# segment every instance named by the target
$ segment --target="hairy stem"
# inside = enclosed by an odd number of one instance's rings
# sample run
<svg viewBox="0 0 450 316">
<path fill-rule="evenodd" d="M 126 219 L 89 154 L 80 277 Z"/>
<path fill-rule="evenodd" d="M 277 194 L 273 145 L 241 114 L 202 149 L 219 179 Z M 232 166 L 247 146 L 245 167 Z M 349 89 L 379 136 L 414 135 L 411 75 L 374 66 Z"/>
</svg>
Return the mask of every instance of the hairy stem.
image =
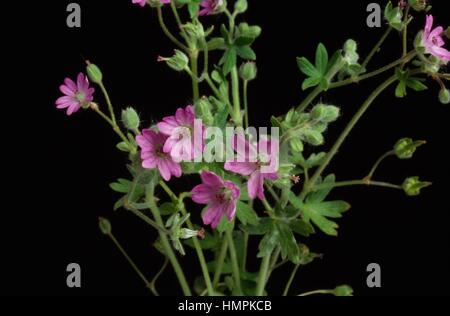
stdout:
<svg viewBox="0 0 450 316">
<path fill-rule="evenodd" d="M 289 290 L 292 284 L 296 274 L 300 266 L 300 264 L 296 264 L 294 268 L 291 273 L 288 281 L 285 287 L 283 294 L 283 296 L 287 296 L 289 292 Z"/>
<path fill-rule="evenodd" d="M 394 189 L 398 189 L 402 190 L 402 186 L 401 185 L 397 185 L 385 182 L 366 180 L 368 179 L 363 179 L 361 180 L 356 180 L 346 181 L 336 182 L 332 184 L 323 184 L 314 186 L 311 190 L 315 190 L 313 191 L 329 188 L 345 187 L 350 186 L 357 186 L 361 185 L 370 186 L 375 186 L 389 188 Z"/>
<path fill-rule="evenodd" d="M 164 33 L 177 47 L 186 52 L 189 52 L 190 49 L 185 45 L 182 43 L 170 32 L 165 23 L 164 20 L 161 7 L 159 5 L 157 8 L 158 19 L 160 26 Z"/>
<path fill-rule="evenodd" d="M 257 286 L 255 295 L 258 296 L 263 296 L 266 284 L 269 268 L 271 256 L 267 255 L 268 256 L 263 257 L 261 264 L 258 278 L 257 282 Z"/>
<path fill-rule="evenodd" d="M 392 31 L 393 29 L 390 25 L 386 30 L 385 32 L 377 43 L 366 58 L 363 62 L 361 66 L 362 66 L 362 69 L 366 69 L 368 65 L 374 56 L 379 50 L 382 45 Z"/>
<path fill-rule="evenodd" d="M 166 234 L 159 232 L 160 241 L 166 255 L 170 261 L 180 284 L 183 292 L 185 296 L 191 296 L 192 294 L 186 279 L 184 273 L 174 252 L 171 245 L 169 240 Z M 156 222 L 159 226 L 164 226 L 164 224 L 160 214 L 160 212 L 155 202 L 154 195 L 154 185 L 150 184 L 147 189 L 146 195 L 146 199 L 154 218 Z"/>
<path fill-rule="evenodd" d="M 216 267 L 213 279 L 213 288 L 216 289 L 219 283 L 222 271 L 224 260 L 225 260 L 228 248 L 228 241 L 225 237 L 225 239 L 223 239 L 218 258 L 217 257 L 216 264 L 217 262 Z"/>
<path fill-rule="evenodd" d="M 367 181 L 371 180 L 376 171 L 382 162 L 387 158 L 395 154 L 395 150 L 391 150 L 382 155 L 375 163 L 373 167 L 371 169 L 369 173 L 369 174 L 363 179 Z"/>
<path fill-rule="evenodd" d="M 326 156 L 323 163 L 319 167 L 311 178 L 309 182 L 305 186 L 302 195 L 306 194 L 311 186 L 313 186 L 331 161 L 337 153 L 341 146 L 344 142 L 350 133 L 371 105 L 381 93 L 397 80 L 397 76 L 393 75 L 378 87 L 373 92 L 362 105 L 355 115 L 353 117 L 339 137 L 331 149 Z"/>
<path fill-rule="evenodd" d="M 233 273 L 234 284 L 236 288 L 236 291 L 238 295 L 242 295 L 241 281 L 240 276 L 240 272 L 238 260 L 233 238 L 232 233 L 232 229 L 229 229 L 225 232 L 228 243 L 231 262 Z"/>
</svg>

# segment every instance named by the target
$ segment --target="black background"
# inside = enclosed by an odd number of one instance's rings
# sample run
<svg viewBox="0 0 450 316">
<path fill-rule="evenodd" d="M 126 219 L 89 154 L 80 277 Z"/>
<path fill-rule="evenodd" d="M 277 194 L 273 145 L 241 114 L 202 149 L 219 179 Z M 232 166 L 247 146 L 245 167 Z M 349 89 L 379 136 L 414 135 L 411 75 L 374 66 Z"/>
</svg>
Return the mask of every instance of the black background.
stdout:
<svg viewBox="0 0 450 316">
<path fill-rule="evenodd" d="M 8 160 L 4 172 L 13 176 L 4 179 L 6 188 L 1 226 L 0 294 L 59 295 L 147 295 L 146 289 L 111 242 L 98 231 L 97 216 L 111 218 L 115 235 L 149 277 L 159 268 L 163 259 L 150 247 L 156 235 L 125 210 L 113 214 L 112 205 L 118 197 L 107 184 L 127 175 L 125 168 L 126 157 L 115 149 L 116 137 L 105 123 L 92 113 L 81 111 L 69 118 L 53 106 L 59 94 L 58 87 L 66 76 L 74 78 L 84 67 L 83 57 L 93 61 L 103 70 L 106 85 L 116 107 L 134 106 L 138 109 L 146 125 L 191 102 L 190 80 L 187 76 L 171 71 L 155 61 L 158 55 L 171 55 L 173 47 L 158 28 L 155 11 L 130 4 L 129 0 L 111 1 L 78 1 L 82 8 L 82 29 L 66 28 L 66 6 L 71 1 L 46 1 L 12 9 L 20 14 L 4 27 L 9 42 L 6 51 L 14 55 L 4 59 L 4 65 L 12 67 L 4 106 L 14 112 L 3 117 L 7 130 L 4 153 Z M 429 141 L 410 161 L 390 159 L 379 170 L 377 179 L 400 183 L 408 176 L 419 175 L 435 184 L 418 197 L 407 197 L 401 192 L 372 188 L 336 189 L 332 196 L 352 203 L 352 208 L 340 221 L 339 238 L 327 237 L 320 233 L 305 242 L 313 251 L 325 253 L 323 259 L 299 270 L 292 294 L 319 288 L 330 288 L 343 283 L 352 285 L 357 295 L 425 295 L 449 293 L 449 209 L 447 199 L 449 171 L 448 162 L 448 128 L 449 108 L 437 102 L 438 84 L 429 80 L 430 91 L 422 93 L 410 92 L 406 99 L 395 99 L 392 88 L 379 98 L 348 139 L 329 168 L 341 180 L 360 178 L 365 175 L 377 157 L 387 150 L 400 138 L 405 136 Z M 324 42 L 330 51 L 340 48 L 348 37 L 357 40 L 361 54 L 365 56 L 385 30 L 366 27 L 366 4 L 372 1 L 274 1 L 250 0 L 250 9 L 243 19 L 264 29 L 254 48 L 258 55 L 259 76 L 250 89 L 250 118 L 254 126 L 268 126 L 271 114 L 282 114 L 299 103 L 305 94 L 300 88 L 302 77 L 296 66 L 295 56 L 313 56 L 317 42 Z M 383 78 L 376 78 L 360 84 L 329 92 L 322 100 L 341 106 L 344 116 L 327 131 L 327 143 L 322 149 L 326 151 L 364 99 Z M 374 60 L 373 68 L 395 60 L 401 52 L 400 36 L 394 33 Z M 369 290 L 366 285 L 366 266 L 372 262 L 380 263 L 382 270 L 382 288 Z M 82 289 L 66 288 L 66 267 L 72 261 L 82 266 Z M 160 294 L 177 295 L 180 291 L 173 273 L 168 269 L 159 282 Z M 280 294 L 291 269 L 281 269 L 271 278 L 269 294 Z M 190 251 L 182 260 L 191 281 L 200 272 L 194 252 Z M 450 24 L 445 1 L 433 1 L 435 20 L 440 24 Z M 174 185 L 188 189 L 199 182 L 197 176 L 173 181 Z M 423 28 L 424 14 L 416 14 L 413 30 Z M 205 18 L 206 23 L 219 23 L 221 16 Z M 257 269 L 257 261 L 250 261 L 250 268 Z M 257 243 L 253 243 L 251 255 L 256 252 Z M 414 38 L 414 30 L 409 37 L 410 44 Z"/>
</svg>

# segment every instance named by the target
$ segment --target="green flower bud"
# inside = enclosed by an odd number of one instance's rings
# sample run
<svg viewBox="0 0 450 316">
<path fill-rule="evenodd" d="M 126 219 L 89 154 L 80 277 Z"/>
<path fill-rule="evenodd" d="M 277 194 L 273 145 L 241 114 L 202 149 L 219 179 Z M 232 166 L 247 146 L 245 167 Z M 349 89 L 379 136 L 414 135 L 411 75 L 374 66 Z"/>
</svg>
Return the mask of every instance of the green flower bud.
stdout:
<svg viewBox="0 0 450 316">
<path fill-rule="evenodd" d="M 411 177 L 406 179 L 402 185 L 403 189 L 408 196 L 416 196 L 420 194 L 421 189 L 425 188 L 431 185 L 433 183 L 429 182 L 421 182 L 418 177 Z"/>
<path fill-rule="evenodd" d="M 156 8 L 154 7 L 159 7 L 163 5 L 160 0 L 148 0 L 147 3 L 149 3 L 150 6 Z"/>
<path fill-rule="evenodd" d="M 106 235 L 110 235 L 112 230 L 110 221 L 108 219 L 101 217 L 99 217 L 99 227 L 102 233 Z"/>
<path fill-rule="evenodd" d="M 160 62 L 164 61 L 171 68 L 176 71 L 183 71 L 187 69 L 189 63 L 189 59 L 186 54 L 185 55 L 182 51 L 175 49 L 175 54 L 171 57 L 167 57 L 169 58 L 158 56 L 158 61 Z"/>
<path fill-rule="evenodd" d="M 131 107 L 129 107 L 122 111 L 122 119 L 123 123 L 127 129 L 133 131 L 137 131 L 139 130 L 140 120 L 139 116 L 135 110 Z"/>
<path fill-rule="evenodd" d="M 357 43 L 352 39 L 348 39 L 344 45 L 344 61 L 349 65 L 354 65 L 358 63 L 359 57 L 358 53 L 357 52 Z"/>
<path fill-rule="evenodd" d="M 384 15 L 386 20 L 388 21 L 389 25 L 399 31 L 402 31 L 404 27 L 404 24 L 402 20 L 403 16 L 402 10 L 398 7 L 393 8 L 392 2 L 389 2 L 385 9 Z"/>
<path fill-rule="evenodd" d="M 427 143 L 424 141 L 414 141 L 410 138 L 404 138 L 402 139 L 401 139 L 395 144 L 394 149 L 395 153 L 399 159 L 409 159 L 413 157 L 413 155 L 417 149 L 419 147 Z"/>
<path fill-rule="evenodd" d="M 408 0 L 408 3 L 414 10 L 419 12 L 424 11 L 427 9 L 428 5 L 426 0 Z"/>
<path fill-rule="evenodd" d="M 186 32 L 189 37 L 194 43 L 199 40 L 203 39 L 205 36 L 205 32 L 203 27 L 201 23 L 187 23 L 181 27 L 186 31 Z"/>
<path fill-rule="evenodd" d="M 237 0 L 237 2 L 235 4 L 235 13 L 240 14 L 240 13 L 244 13 L 247 9 L 248 8 L 248 4 L 247 0 Z"/>
<path fill-rule="evenodd" d="M 290 141 L 290 146 L 293 151 L 298 153 L 303 152 L 304 148 L 302 141 L 298 138 L 292 138 Z"/>
<path fill-rule="evenodd" d="M 254 25 L 256 26 L 249 26 L 249 24 L 244 22 L 242 23 L 240 23 L 238 27 L 238 32 L 239 36 L 252 38 L 257 39 L 255 38 L 259 37 L 262 31 L 261 27 Z"/>
<path fill-rule="evenodd" d="M 93 83 L 100 84 L 102 83 L 103 76 L 101 70 L 96 65 L 91 63 L 88 60 L 86 70 L 88 77 Z"/>
<path fill-rule="evenodd" d="M 255 62 L 248 62 L 242 64 L 239 71 L 241 78 L 245 81 L 251 81 L 255 79 L 257 75 L 257 67 Z"/>
<path fill-rule="evenodd" d="M 353 296 L 353 290 L 350 286 L 346 285 L 342 285 L 335 288 L 333 294 L 336 296 Z"/>
<path fill-rule="evenodd" d="M 203 97 L 196 103 L 194 108 L 196 116 L 201 119 L 205 125 L 209 126 L 213 125 L 214 121 L 214 117 L 211 110 L 212 106 L 208 99 L 209 98 Z"/>
<path fill-rule="evenodd" d="M 447 89 L 441 89 L 440 93 L 439 94 L 439 99 L 442 104 L 449 104 L 450 102 L 450 91 Z"/>
<path fill-rule="evenodd" d="M 314 146 L 318 146 L 323 144 L 324 142 L 324 138 L 321 132 L 312 129 L 308 129 L 304 131 L 303 132 L 303 137 L 306 142 Z"/>
<path fill-rule="evenodd" d="M 326 123 L 330 123 L 338 119 L 340 113 L 340 109 L 337 107 L 332 105 L 318 104 L 311 111 L 311 118 L 319 122 Z"/>
</svg>

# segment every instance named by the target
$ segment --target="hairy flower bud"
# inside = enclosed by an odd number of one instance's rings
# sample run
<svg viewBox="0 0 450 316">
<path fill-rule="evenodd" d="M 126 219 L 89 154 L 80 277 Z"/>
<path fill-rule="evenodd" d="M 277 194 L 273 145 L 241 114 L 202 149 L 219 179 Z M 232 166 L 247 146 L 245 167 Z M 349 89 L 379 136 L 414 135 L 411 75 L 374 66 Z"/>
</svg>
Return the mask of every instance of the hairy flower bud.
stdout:
<svg viewBox="0 0 450 316">
<path fill-rule="evenodd" d="M 235 12 L 239 14 L 239 13 L 243 13 L 247 10 L 248 6 L 248 4 L 247 0 L 238 0 L 235 4 Z"/>
<path fill-rule="evenodd" d="M 99 217 L 99 227 L 102 233 L 106 235 L 110 235 L 112 229 L 110 221 L 105 218 L 101 217 Z"/>
<path fill-rule="evenodd" d="M 205 125 L 209 126 L 213 125 L 214 121 L 214 117 L 213 117 L 211 109 L 212 109 L 212 106 L 208 98 L 204 97 L 199 99 L 197 103 L 196 101 L 195 108 L 194 106 L 196 116 L 202 120 Z"/>
<path fill-rule="evenodd" d="M 421 11 L 425 11 L 427 8 L 428 7 L 427 0 L 408 0 L 408 4 L 416 11 L 420 12 Z"/>
<path fill-rule="evenodd" d="M 443 104 L 449 104 L 450 102 L 450 91 L 447 89 L 441 89 L 440 93 L 439 94 L 439 101 Z"/>
<path fill-rule="evenodd" d="M 336 296 L 353 296 L 353 290 L 350 286 L 346 285 L 343 285 L 336 287 L 333 294 Z"/>
<path fill-rule="evenodd" d="M 86 70 L 88 76 L 91 81 L 97 84 L 101 84 L 102 82 L 103 76 L 101 71 L 98 66 L 87 61 L 87 65 Z"/>
<path fill-rule="evenodd" d="M 248 62 L 242 64 L 239 71 L 241 78 L 245 81 L 251 81 L 255 79 L 257 75 L 257 67 L 255 62 Z"/>
<path fill-rule="evenodd" d="M 122 111 L 122 121 L 126 128 L 132 131 L 136 131 L 139 130 L 140 120 L 139 116 L 135 110 L 131 107 L 129 107 Z"/>
</svg>

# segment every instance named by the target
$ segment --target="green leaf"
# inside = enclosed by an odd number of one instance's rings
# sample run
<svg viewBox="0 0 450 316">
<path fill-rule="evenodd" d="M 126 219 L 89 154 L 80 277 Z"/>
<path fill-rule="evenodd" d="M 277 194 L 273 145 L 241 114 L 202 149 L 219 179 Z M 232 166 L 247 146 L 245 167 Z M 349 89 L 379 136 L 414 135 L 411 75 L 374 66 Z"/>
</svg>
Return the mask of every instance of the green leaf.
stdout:
<svg viewBox="0 0 450 316">
<path fill-rule="evenodd" d="M 159 206 L 159 208 L 161 215 L 171 215 L 177 212 L 177 208 L 175 204 L 170 202 L 165 202 Z"/>
<path fill-rule="evenodd" d="M 123 193 L 128 193 L 131 188 L 132 182 L 126 179 L 123 179 L 121 178 L 116 181 L 118 182 L 110 183 L 110 185 L 109 185 L 112 190 L 116 192 Z"/>
<path fill-rule="evenodd" d="M 236 48 L 237 55 L 238 54 L 242 59 L 251 60 L 256 60 L 256 54 L 250 46 L 240 46 Z"/>
<path fill-rule="evenodd" d="M 334 222 L 326 218 L 340 218 L 342 213 L 346 211 L 350 208 L 349 204 L 343 201 L 330 201 L 332 202 L 310 203 L 304 203 L 302 211 L 304 217 L 307 222 L 310 220 L 321 230 L 325 233 L 332 236 L 337 236 L 337 231 L 338 225 Z"/>
<path fill-rule="evenodd" d="M 283 259 L 287 258 L 294 263 L 299 263 L 300 259 L 299 249 L 294 235 L 290 227 L 286 223 L 278 221 L 276 225 L 279 235 L 278 237 L 281 249 L 281 254 Z"/>
<path fill-rule="evenodd" d="M 229 222 L 226 216 L 223 216 L 218 226 L 217 227 L 217 231 L 221 233 L 225 232 L 227 230 L 231 229 L 233 227 L 234 223 L 234 218 L 233 221 Z"/>
<path fill-rule="evenodd" d="M 316 67 L 317 71 L 323 76 L 325 77 L 328 64 L 328 53 L 325 46 L 321 43 L 317 46 L 316 53 L 316 61 L 315 59 Z"/>
<path fill-rule="evenodd" d="M 259 221 L 259 219 L 256 213 L 252 207 L 246 203 L 239 201 L 238 200 L 237 205 L 236 215 L 242 224 L 247 225 L 247 224 L 254 225 L 258 225 Z"/>
<path fill-rule="evenodd" d="M 219 37 L 214 37 L 216 38 L 212 38 L 209 42 L 208 40 L 207 46 L 209 51 L 218 50 L 225 50 L 226 48 L 225 40 L 223 38 Z"/>
<path fill-rule="evenodd" d="M 314 228 L 311 224 L 306 222 L 302 219 L 294 219 L 296 220 L 291 220 L 289 223 L 290 228 L 296 233 L 302 235 L 300 236 L 308 237 L 315 232 Z"/>
<path fill-rule="evenodd" d="M 219 63 L 219 64 L 223 66 L 223 71 L 224 75 L 225 75 L 229 74 L 231 70 L 236 64 L 237 60 L 237 56 L 236 47 L 232 46 L 231 45 L 225 52 L 222 58 Z"/>
<path fill-rule="evenodd" d="M 323 181 L 321 180 L 317 181 L 316 185 L 317 185 L 323 184 L 330 185 L 330 187 L 323 189 L 315 191 L 314 191 L 307 196 L 306 201 L 308 203 L 318 203 L 324 201 L 325 199 L 331 191 L 332 189 L 332 185 L 336 182 L 336 178 L 334 174 L 329 174 Z"/>
<path fill-rule="evenodd" d="M 272 229 L 273 225 L 273 221 L 272 219 L 267 217 L 262 217 L 264 218 L 260 218 L 258 224 L 254 226 L 252 225 L 240 225 L 240 229 L 249 234 L 250 235 L 263 235 L 267 233 Z"/>
<path fill-rule="evenodd" d="M 253 43 L 255 39 L 255 38 L 243 36 L 239 36 L 241 37 L 236 38 L 234 42 L 235 45 L 238 46 L 247 46 Z"/>
<path fill-rule="evenodd" d="M 298 66 L 301 71 L 302 72 L 309 77 L 320 77 L 321 74 L 315 67 L 307 58 L 303 57 L 299 58 L 298 56 L 297 61 Z"/>
<path fill-rule="evenodd" d="M 257 255 L 258 258 L 261 258 L 270 255 L 276 246 L 279 245 L 279 233 L 277 229 L 276 230 L 272 224 L 271 230 L 264 236 L 259 245 L 259 251 Z"/>
<path fill-rule="evenodd" d="M 306 90 L 309 88 L 314 87 L 320 84 L 320 83 L 322 79 L 321 77 L 311 77 L 306 79 L 305 79 L 302 84 L 302 90 Z"/>
<path fill-rule="evenodd" d="M 416 91 L 423 91 L 428 89 L 428 87 L 420 81 L 424 80 L 421 78 L 414 78 L 410 77 L 406 82 L 407 87 L 408 87 Z"/>
</svg>

